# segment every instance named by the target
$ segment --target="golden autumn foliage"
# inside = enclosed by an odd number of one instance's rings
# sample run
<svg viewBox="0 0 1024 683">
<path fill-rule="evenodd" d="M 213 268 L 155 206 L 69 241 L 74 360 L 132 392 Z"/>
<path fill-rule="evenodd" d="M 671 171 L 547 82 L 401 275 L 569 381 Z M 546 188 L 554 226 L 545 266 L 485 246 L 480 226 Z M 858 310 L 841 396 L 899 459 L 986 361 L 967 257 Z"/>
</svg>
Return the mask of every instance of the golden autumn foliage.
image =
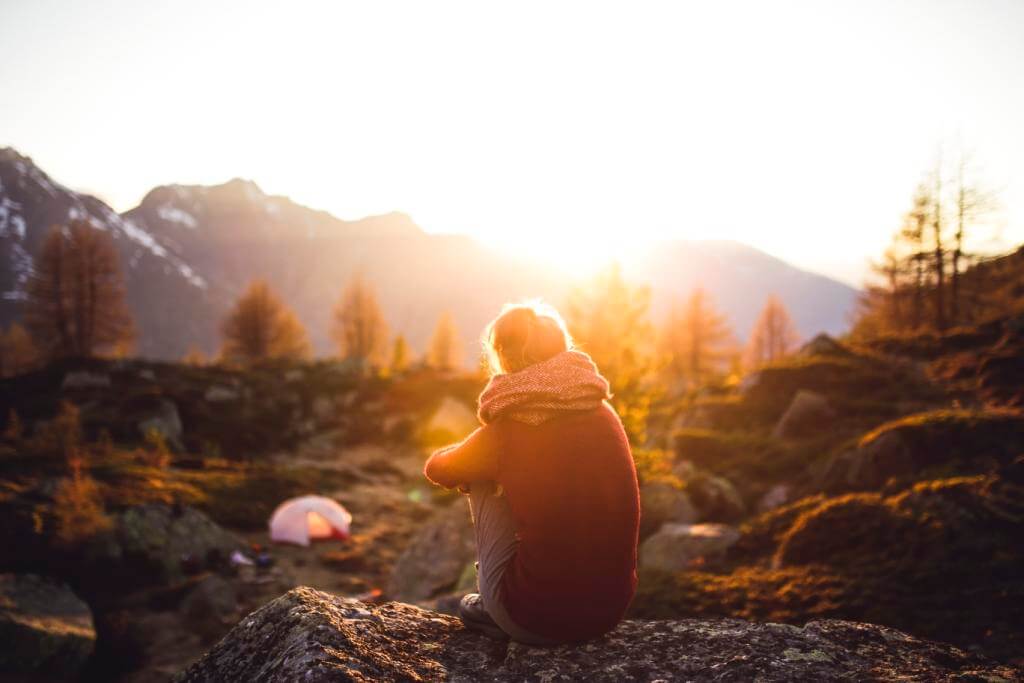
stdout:
<svg viewBox="0 0 1024 683">
<path fill-rule="evenodd" d="M 768 299 L 756 323 L 747 347 L 747 362 L 749 367 L 757 368 L 780 359 L 791 353 L 799 340 L 799 336 L 787 310 L 778 297 L 772 294 Z"/>
<path fill-rule="evenodd" d="M 407 370 L 411 362 L 411 352 L 404 335 L 398 334 L 393 342 L 389 370 L 393 373 L 399 373 Z"/>
<path fill-rule="evenodd" d="M 248 365 L 271 359 L 307 359 L 312 352 L 305 329 L 294 313 L 276 296 L 265 281 L 257 280 L 250 285 L 223 323 L 223 344 L 221 352 L 222 359 L 229 364 Z"/>
<path fill-rule="evenodd" d="M 347 284 L 334 310 L 332 322 L 332 336 L 337 344 L 342 358 L 358 360 L 367 364 L 378 364 L 386 361 L 388 334 L 388 329 L 374 289 L 362 276 L 357 274 Z"/>
<path fill-rule="evenodd" d="M 0 377 L 10 377 L 31 370 L 39 363 L 39 356 L 35 344 L 23 326 L 14 322 L 5 333 L 0 334 Z"/>
<path fill-rule="evenodd" d="M 134 336 L 132 321 L 125 302 L 124 282 L 116 249 L 109 234 L 94 227 L 86 221 L 78 220 L 63 226 L 55 226 L 47 233 L 26 290 L 25 324 L 40 353 L 49 358 L 70 356 L 89 357 L 124 347 Z"/>
<path fill-rule="evenodd" d="M 699 387 L 712 377 L 726 371 L 734 343 L 733 334 L 724 316 L 716 310 L 708 294 L 702 288 L 696 288 L 683 304 L 673 302 L 661 336 L 661 351 L 667 362 L 666 370 L 671 379 L 683 383 L 690 388 Z"/>
<path fill-rule="evenodd" d="M 444 370 L 453 370 L 461 367 L 461 344 L 459 340 L 459 335 L 452 316 L 450 312 L 444 312 L 440 317 L 434 331 L 429 345 L 427 357 L 428 364 L 432 367 Z"/>
</svg>

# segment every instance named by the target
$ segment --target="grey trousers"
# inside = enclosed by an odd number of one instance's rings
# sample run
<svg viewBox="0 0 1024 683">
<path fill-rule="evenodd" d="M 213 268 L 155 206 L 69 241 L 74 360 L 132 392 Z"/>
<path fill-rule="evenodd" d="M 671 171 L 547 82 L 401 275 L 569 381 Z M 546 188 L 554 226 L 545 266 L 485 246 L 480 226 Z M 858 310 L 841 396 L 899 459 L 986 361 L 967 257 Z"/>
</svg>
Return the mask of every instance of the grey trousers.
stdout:
<svg viewBox="0 0 1024 683">
<path fill-rule="evenodd" d="M 501 601 L 499 592 L 503 575 L 515 552 L 518 542 L 514 520 L 506 499 L 492 482 L 472 484 L 469 499 L 475 533 L 478 558 L 478 587 L 484 607 L 495 623 L 513 640 L 528 644 L 546 645 L 555 642 L 519 627 L 511 618 Z"/>
</svg>

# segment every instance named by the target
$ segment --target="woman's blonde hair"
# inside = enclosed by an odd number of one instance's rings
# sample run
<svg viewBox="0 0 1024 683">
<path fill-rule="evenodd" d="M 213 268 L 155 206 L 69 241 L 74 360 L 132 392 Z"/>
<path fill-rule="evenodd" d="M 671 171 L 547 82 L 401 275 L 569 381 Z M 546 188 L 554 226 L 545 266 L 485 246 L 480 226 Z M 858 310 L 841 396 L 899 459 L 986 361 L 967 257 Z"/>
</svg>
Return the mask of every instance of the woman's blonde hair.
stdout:
<svg viewBox="0 0 1024 683">
<path fill-rule="evenodd" d="M 487 367 L 491 376 L 517 372 L 531 365 L 548 359 L 560 353 L 573 348 L 573 343 L 564 321 L 555 308 L 539 300 L 515 304 L 506 304 L 499 315 L 486 327 L 482 339 Z"/>
</svg>

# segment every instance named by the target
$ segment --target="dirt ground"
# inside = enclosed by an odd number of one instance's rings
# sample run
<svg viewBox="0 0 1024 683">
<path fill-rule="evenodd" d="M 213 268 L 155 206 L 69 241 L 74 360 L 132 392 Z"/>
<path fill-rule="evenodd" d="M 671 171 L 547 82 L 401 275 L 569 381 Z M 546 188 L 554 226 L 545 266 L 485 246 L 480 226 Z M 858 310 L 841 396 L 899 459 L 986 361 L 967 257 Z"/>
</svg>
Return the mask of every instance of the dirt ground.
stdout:
<svg viewBox="0 0 1024 683">
<path fill-rule="evenodd" d="M 333 445 L 329 434 L 310 441 L 292 454 L 281 454 L 273 458 L 278 465 L 342 469 L 360 474 L 357 482 L 343 490 L 324 492 L 345 506 L 353 515 L 350 539 L 318 541 L 307 547 L 271 543 L 267 530 L 257 533 L 232 530 L 254 550 L 265 550 L 273 560 L 268 568 L 239 567 L 237 575 L 227 578 L 237 595 L 237 610 L 214 623 L 192 624 L 181 609 L 147 612 L 133 616 L 133 627 L 138 629 L 139 639 L 145 643 L 145 665 L 121 679 L 129 683 L 148 683 L 166 680 L 201 655 L 245 615 L 295 586 L 307 586 L 342 596 L 371 601 L 384 600 L 390 569 L 417 528 L 433 511 L 431 486 L 421 475 L 425 454 L 414 448 L 397 451 L 376 444 L 338 451 Z"/>
</svg>

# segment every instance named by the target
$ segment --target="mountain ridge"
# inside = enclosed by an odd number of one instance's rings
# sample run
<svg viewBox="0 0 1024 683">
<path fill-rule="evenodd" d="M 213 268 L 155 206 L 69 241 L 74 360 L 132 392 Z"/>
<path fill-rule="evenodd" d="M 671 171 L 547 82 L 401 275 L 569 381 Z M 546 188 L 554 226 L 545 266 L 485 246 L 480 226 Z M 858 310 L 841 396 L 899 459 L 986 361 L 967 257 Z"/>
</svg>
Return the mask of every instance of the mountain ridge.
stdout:
<svg viewBox="0 0 1024 683">
<path fill-rule="evenodd" d="M 177 359 L 194 347 L 212 355 L 218 349 L 220 321 L 251 279 L 265 278 L 298 313 L 319 353 L 331 352 L 330 312 L 348 278 L 359 271 L 375 285 L 391 330 L 403 333 L 414 349 L 424 350 L 439 314 L 450 309 L 460 330 L 466 362 L 475 363 L 478 332 L 506 301 L 540 297 L 559 305 L 575 282 L 553 267 L 528 262 L 494 250 L 463 234 L 424 232 L 409 215 L 396 211 L 349 221 L 322 210 L 309 208 L 281 195 L 268 195 L 252 180 L 237 177 L 217 185 L 166 184 L 152 188 L 138 205 L 120 214 L 94 196 L 74 192 L 53 180 L 29 158 L 8 147 L 0 150 L 0 324 L 17 320 L 31 261 L 50 225 L 80 217 L 112 233 L 121 255 L 130 306 L 139 327 L 138 353 L 156 359 Z M 857 290 L 827 277 L 800 269 L 755 248 L 731 240 L 673 241 L 651 246 L 637 262 L 623 269 L 629 280 L 652 285 L 652 318 L 659 322 L 673 297 L 682 297 L 697 284 L 709 291 L 741 337 L 746 337 L 766 294 L 778 290 L 803 335 L 841 331 Z"/>
</svg>

